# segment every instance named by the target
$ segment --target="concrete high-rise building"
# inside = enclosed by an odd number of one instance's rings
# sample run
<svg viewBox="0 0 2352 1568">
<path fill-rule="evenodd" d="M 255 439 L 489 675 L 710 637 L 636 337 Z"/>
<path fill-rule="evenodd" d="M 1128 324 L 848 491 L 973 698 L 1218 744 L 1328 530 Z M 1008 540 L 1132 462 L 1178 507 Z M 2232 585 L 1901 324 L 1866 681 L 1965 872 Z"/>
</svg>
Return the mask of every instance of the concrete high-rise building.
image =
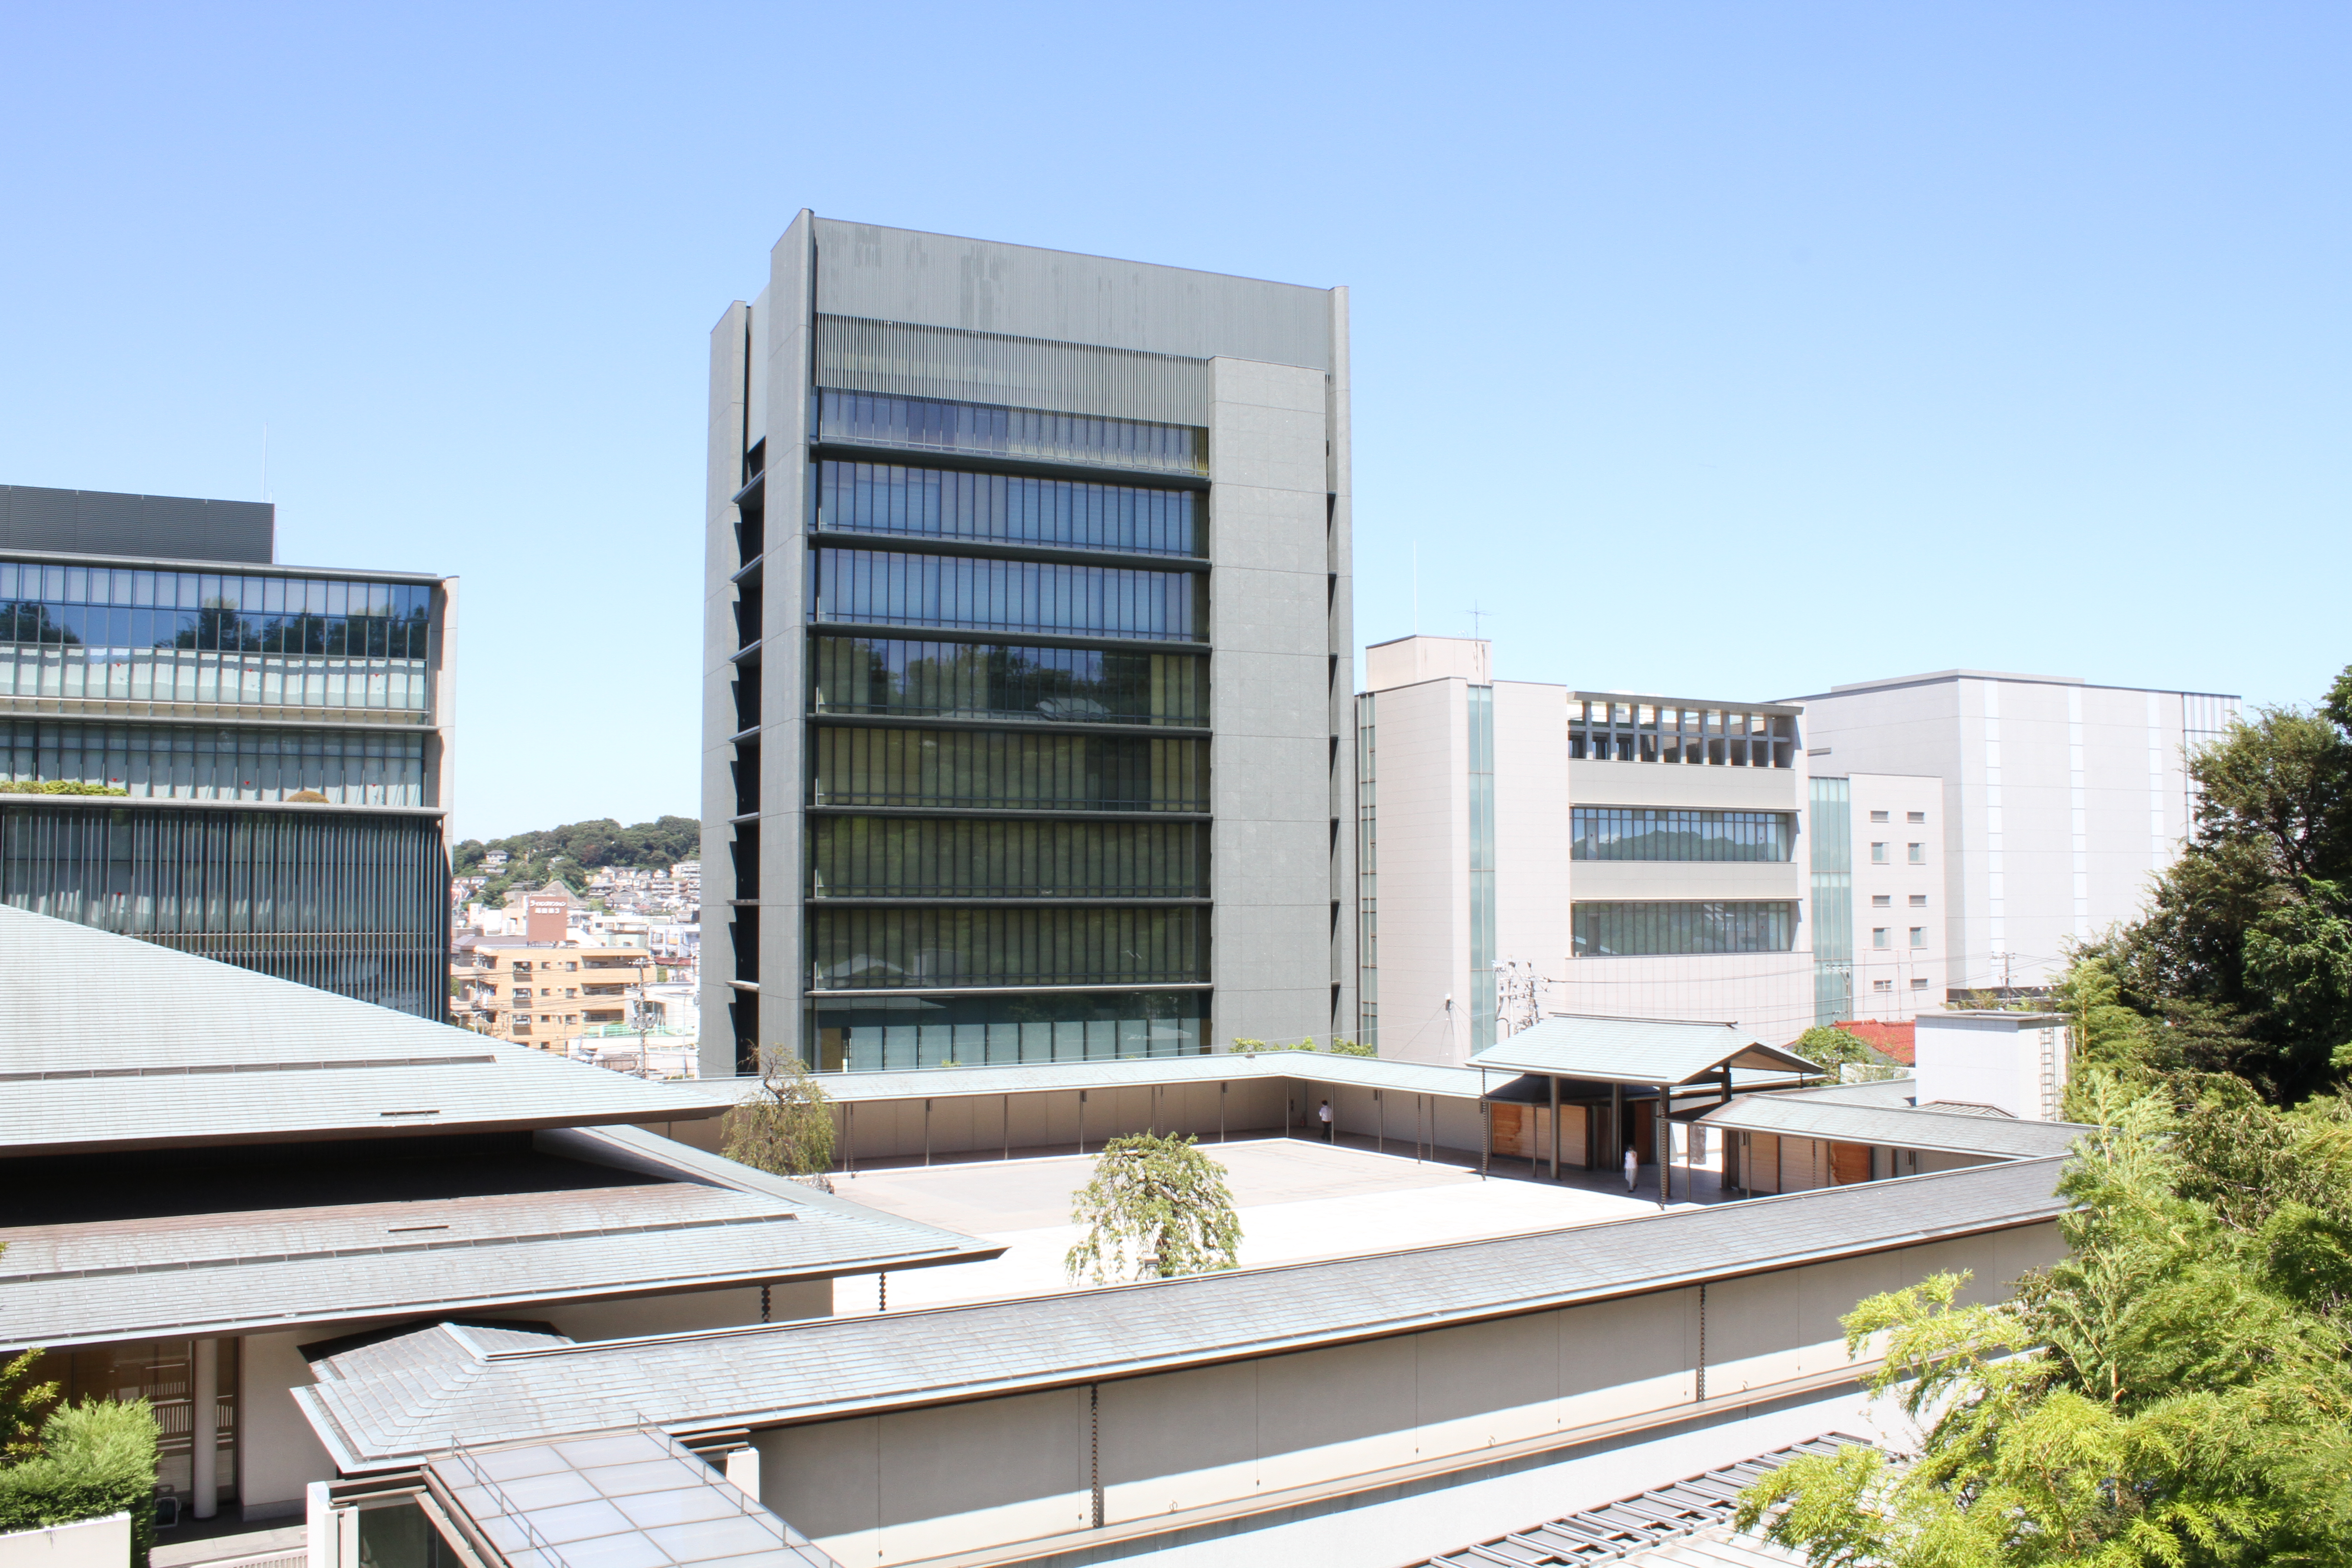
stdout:
<svg viewBox="0 0 2352 1568">
<path fill-rule="evenodd" d="M 1895 1024 L 1947 1003 L 1942 781 L 1931 775 L 1811 774 L 1809 823 L 1812 901 L 1811 949 L 1815 965 L 1815 1017 L 1817 1025 L 1853 1019 Z"/>
<path fill-rule="evenodd" d="M 275 563 L 274 509 L 270 504 L 0 486 L 0 903 L 124 934 L 436 1020 L 446 1015 L 448 858 L 445 827 L 454 776 L 452 654 L 456 580 L 432 574 L 282 566 Z M 34 786 L 86 788 L 94 794 L 34 793 Z"/>
<path fill-rule="evenodd" d="M 1387 1058 L 1454 1065 L 1554 1013 L 1735 1024 L 1775 1042 L 1794 1038 L 1813 1018 L 1809 881 L 1799 851 L 1808 795 L 1799 710 L 1784 705 L 1578 690 L 1562 685 L 1493 680 L 1486 641 L 1415 636 L 1367 649 L 1367 693 L 1358 699 L 1359 1034 Z"/>
<path fill-rule="evenodd" d="M 1339 918 L 1354 847 L 1337 821 L 1351 793 L 1349 374 L 1346 293 L 825 219 L 803 212 L 772 251 L 766 288 L 724 312 L 712 336 L 705 663 L 705 1074 L 749 1071 L 762 1047 L 796 1053 L 819 1070 L 1201 1052 L 1237 1037 L 1290 1042 L 1353 1026 L 1353 921 Z"/>
<path fill-rule="evenodd" d="M 2240 713 L 2237 696 L 2103 686 L 2071 678 L 1953 670 L 1848 685 L 1804 698 L 1812 773 L 1929 775 L 1941 782 L 1942 914 L 1929 923 L 1945 959 L 1941 1002 L 1987 991 L 2041 989 L 2064 967 L 2066 946 L 2142 913 L 2152 879 L 2170 866 L 2193 828 L 2195 802 L 2185 763 L 2190 751 L 2221 737 Z M 1937 842 L 1898 823 L 1874 837 L 1857 826 L 1855 839 L 1881 838 L 1908 858 L 1912 843 Z"/>
</svg>

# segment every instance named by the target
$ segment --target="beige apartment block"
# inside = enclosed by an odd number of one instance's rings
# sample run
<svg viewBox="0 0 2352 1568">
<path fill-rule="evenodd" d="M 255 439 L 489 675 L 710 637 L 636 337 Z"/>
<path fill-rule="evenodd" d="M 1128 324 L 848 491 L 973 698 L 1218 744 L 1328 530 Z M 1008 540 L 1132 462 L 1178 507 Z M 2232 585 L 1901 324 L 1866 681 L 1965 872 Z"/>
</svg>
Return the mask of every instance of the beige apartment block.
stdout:
<svg viewBox="0 0 2352 1568">
<path fill-rule="evenodd" d="M 656 976 L 653 957 L 646 947 L 556 945 L 486 937 L 453 957 L 453 1022 L 501 1040 L 568 1054 L 578 1039 L 635 1023 L 635 999 Z"/>
</svg>

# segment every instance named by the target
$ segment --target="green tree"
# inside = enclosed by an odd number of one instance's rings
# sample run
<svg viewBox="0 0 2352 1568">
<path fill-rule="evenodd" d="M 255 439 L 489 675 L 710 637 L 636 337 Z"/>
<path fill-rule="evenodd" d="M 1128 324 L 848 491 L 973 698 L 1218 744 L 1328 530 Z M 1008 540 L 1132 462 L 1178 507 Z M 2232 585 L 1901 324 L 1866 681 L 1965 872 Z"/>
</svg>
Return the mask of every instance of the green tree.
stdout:
<svg viewBox="0 0 2352 1568">
<path fill-rule="evenodd" d="M 2084 1108 L 2105 1129 L 2079 1143 L 2060 1188 L 2077 1206 L 2059 1222 L 2071 1254 L 2048 1271 L 2026 1277 L 2008 1301 L 1962 1300 L 1967 1277 L 1941 1273 L 1911 1289 L 1866 1299 L 1844 1320 L 1850 1352 L 1884 1352 L 1873 1392 L 1895 1396 L 1925 1428 L 1919 1452 L 1894 1457 L 1869 1447 L 1794 1461 L 1745 1495 L 1740 1520 L 1822 1564 L 1883 1564 L 1889 1568 L 1991 1568 L 2027 1564 L 2241 1564 L 2352 1562 L 2352 1110 L 2339 1099 L 2282 1114 L 2238 1082 L 2179 1079 L 2152 1089 L 2095 1068 L 2084 1090 Z"/>
<path fill-rule="evenodd" d="M 1377 1047 L 1334 1036 L 1329 1048 L 1330 1054 L 1368 1058 L 1378 1058 Z"/>
<path fill-rule="evenodd" d="M 833 1163 L 835 1129 L 826 1093 L 799 1057 L 778 1047 L 762 1048 L 761 1085 L 750 1097 L 725 1114 L 721 1127 L 721 1153 L 726 1157 L 763 1171 L 789 1176 L 811 1175 L 826 1171 Z"/>
<path fill-rule="evenodd" d="M 1074 1282 L 1083 1275 L 1095 1284 L 1225 1270 L 1236 1267 L 1241 1230 L 1222 1165 L 1197 1148 L 1192 1136 L 1146 1134 L 1111 1140 L 1098 1154 L 1090 1184 L 1073 1196 L 1072 1222 L 1085 1231 L 1066 1257 L 1066 1272 Z"/>
<path fill-rule="evenodd" d="M 1809 1026 L 1788 1048 L 1794 1054 L 1828 1069 L 1830 1078 L 1837 1078 L 1844 1066 L 1850 1065 L 1882 1069 L 1895 1066 L 1888 1058 L 1849 1032 L 1828 1026 Z"/>
<path fill-rule="evenodd" d="M 2200 801 L 2194 838 L 2179 861 L 2158 879 L 2146 918 L 2080 948 L 2062 994 L 2090 1046 L 2150 1071 L 2227 1072 L 2243 1078 L 2273 1103 L 2290 1104 L 2352 1076 L 2352 668 L 2347 668 L 2316 710 L 2266 709 L 2189 760 Z"/>
<path fill-rule="evenodd" d="M 24 1351 L 0 1367 L 0 1460 L 17 1461 L 39 1453 L 38 1436 L 42 1414 L 56 1402 L 60 1390 L 58 1383 L 31 1381 L 46 1352 L 38 1347 Z"/>
<path fill-rule="evenodd" d="M 152 1543 L 159 1429 L 153 1411 L 144 1399 L 120 1402 L 90 1400 L 53 1409 L 42 1423 L 37 1453 L 0 1468 L 0 1533 L 68 1524 L 128 1510 L 132 1532 L 131 1568 L 145 1568 Z"/>
</svg>

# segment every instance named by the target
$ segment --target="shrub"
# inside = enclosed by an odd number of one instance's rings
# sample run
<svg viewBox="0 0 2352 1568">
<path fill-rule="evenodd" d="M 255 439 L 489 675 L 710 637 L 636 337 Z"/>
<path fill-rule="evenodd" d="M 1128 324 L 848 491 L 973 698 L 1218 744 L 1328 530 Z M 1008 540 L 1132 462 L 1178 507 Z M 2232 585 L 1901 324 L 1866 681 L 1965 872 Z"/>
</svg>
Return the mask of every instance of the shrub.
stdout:
<svg viewBox="0 0 2352 1568">
<path fill-rule="evenodd" d="M 0 794 L 80 796 L 128 797 L 129 791 L 122 787 L 66 780 L 42 781 L 0 781 Z"/>
<path fill-rule="evenodd" d="M 74 1523 L 128 1510 L 132 1527 L 131 1568 L 145 1568 L 153 1541 L 158 1426 L 151 1406 L 143 1399 L 119 1403 L 92 1400 L 54 1410 L 41 1426 L 42 1455 L 0 1469 L 0 1533 Z"/>
<path fill-rule="evenodd" d="M 1378 1058 L 1377 1047 L 1368 1043 L 1361 1043 L 1335 1036 L 1329 1048 L 1330 1054 L 1368 1058 Z"/>
</svg>

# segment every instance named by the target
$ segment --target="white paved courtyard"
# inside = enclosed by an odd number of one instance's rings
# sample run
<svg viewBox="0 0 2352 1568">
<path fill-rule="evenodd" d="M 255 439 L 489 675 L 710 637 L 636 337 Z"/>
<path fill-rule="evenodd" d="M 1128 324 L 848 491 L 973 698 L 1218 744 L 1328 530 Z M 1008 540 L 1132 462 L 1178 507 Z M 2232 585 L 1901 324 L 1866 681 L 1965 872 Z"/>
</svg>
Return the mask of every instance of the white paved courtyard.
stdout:
<svg viewBox="0 0 2352 1568">
<path fill-rule="evenodd" d="M 1654 1194 L 1633 1199 L 1581 1186 L 1481 1177 L 1458 1166 L 1298 1140 L 1270 1138 L 1205 1146 L 1225 1166 L 1243 1228 L 1241 1264 L 1253 1267 L 1369 1254 L 1657 1214 Z M 836 1194 L 862 1205 L 1007 1244 L 1001 1259 L 893 1273 L 887 1281 L 890 1310 L 1073 1289 L 1062 1263 L 1077 1233 L 1068 1223 L 1071 1195 L 1090 1179 L 1092 1157 L 1066 1156 L 880 1170 L 835 1179 Z M 841 1316 L 877 1310 L 877 1283 L 871 1276 L 836 1281 L 834 1310 Z"/>
</svg>

